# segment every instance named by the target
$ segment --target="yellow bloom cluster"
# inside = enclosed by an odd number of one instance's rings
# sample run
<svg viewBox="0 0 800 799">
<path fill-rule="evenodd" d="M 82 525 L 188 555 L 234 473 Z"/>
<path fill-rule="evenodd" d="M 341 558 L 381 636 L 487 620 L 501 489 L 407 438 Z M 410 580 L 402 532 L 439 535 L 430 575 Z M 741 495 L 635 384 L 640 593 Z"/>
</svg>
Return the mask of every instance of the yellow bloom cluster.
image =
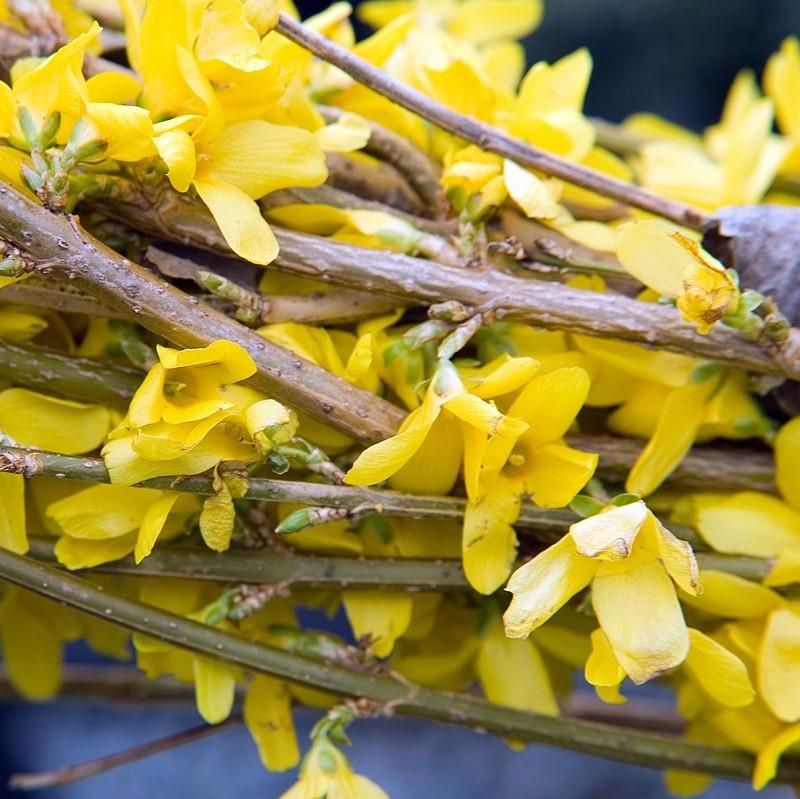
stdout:
<svg viewBox="0 0 800 799">
<path fill-rule="evenodd" d="M 36 14 L 0 0 L 0 23 L 21 36 L 49 31 L 49 56 L 20 58 L 0 85 L 0 192 L 79 231 L 82 245 L 125 274 L 127 291 L 85 278 L 93 259 L 59 239 L 59 259 L 39 257 L 35 237 L 0 218 L 0 549 L 86 571 L 105 590 L 256 644 L 336 665 L 354 676 L 447 691 L 479 690 L 493 705 L 557 717 L 579 679 L 605 703 L 625 704 L 626 683 L 670 685 L 692 746 L 725 746 L 753 754 L 753 784 L 760 789 L 775 777 L 783 753 L 800 745 L 800 418 L 786 376 L 797 376 L 791 324 L 758 286 L 740 285 L 735 263 L 691 230 L 603 195 L 603 181 L 712 213 L 725 205 L 796 204 L 800 175 L 800 44 L 786 39 L 766 64 L 762 88 L 750 72 L 736 77 L 718 123 L 699 135 L 651 115 L 637 114 L 611 130 L 582 113 L 593 64 L 587 49 L 526 68 L 520 39 L 535 30 L 543 11 L 540 0 L 367 0 L 356 12 L 376 32 L 357 42 L 348 3 L 339 2 L 303 24 L 384 78 L 363 84 L 280 33 L 298 13 L 287 0 L 195 0 L 38 3 Z M 22 695 L 40 701 L 59 692 L 62 645 L 83 638 L 100 653 L 135 663 L 150 680 L 168 675 L 193 686 L 198 712 L 211 725 L 230 717 L 238 688 L 244 690 L 243 717 L 266 769 L 300 769 L 284 799 L 384 799 L 384 790 L 352 769 L 341 747 L 352 719 L 392 709 L 336 699 L 343 687 L 295 685 L 284 671 L 262 673 L 140 624 L 135 635 L 25 591 L 15 581 L 0 582 L 0 647 L 10 681 Z M 387 81 L 485 127 L 487 137 L 449 133 L 384 95 Z M 580 186 L 491 152 L 492 135 L 506 135 L 568 165 Z M 517 297 L 486 297 L 495 282 L 567 299 L 534 313 Z M 343 614 L 351 639 L 304 628 L 302 607 Z M 296 702 L 326 711 L 303 756 L 292 721 Z M 672 769 L 667 785 L 682 796 L 703 790 L 710 776 Z M 649 331 L 592 313 L 595 306 L 667 321 Z M 113 30 L 125 67 L 102 59 L 105 37 L 89 10 Z M 81 285 L 56 291 L 73 262 Z M 284 352 L 291 374 L 263 354 Z"/>
</svg>

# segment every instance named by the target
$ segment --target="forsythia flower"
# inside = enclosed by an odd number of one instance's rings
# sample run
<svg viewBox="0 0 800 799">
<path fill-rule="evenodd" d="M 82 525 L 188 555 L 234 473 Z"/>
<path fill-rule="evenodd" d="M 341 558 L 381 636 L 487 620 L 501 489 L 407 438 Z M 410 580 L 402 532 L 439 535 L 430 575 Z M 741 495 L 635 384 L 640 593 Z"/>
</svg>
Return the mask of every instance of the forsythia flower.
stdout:
<svg viewBox="0 0 800 799">
<path fill-rule="evenodd" d="M 233 385 L 255 373 L 255 365 L 248 353 L 235 343 L 219 340 L 203 348 L 179 350 L 158 346 L 159 363 L 153 366 L 132 400 L 127 417 L 111 434 L 102 452 L 113 483 L 132 485 L 151 477 L 176 474 L 197 474 L 212 468 L 224 460 L 252 461 L 256 456 L 255 449 L 243 439 L 242 432 L 246 425 L 245 414 L 248 406 L 263 399 L 262 395 L 246 387 Z"/>
<path fill-rule="evenodd" d="M 514 572 L 506 588 L 514 595 L 504 617 L 507 636 L 523 638 L 549 619 L 568 599 L 591 583 L 593 608 L 618 662 L 635 683 L 640 684 L 682 663 L 689 652 L 689 636 L 672 580 L 690 595 L 700 592 L 695 560 L 690 546 L 670 533 L 648 509 L 643 500 L 619 507 L 611 506 L 603 512 L 572 525 L 568 535 Z"/>
<path fill-rule="evenodd" d="M 314 741 L 300 768 L 300 776 L 298 782 L 282 795 L 279 799 L 388 799 L 387 794 L 376 784 L 364 776 L 353 772 L 344 754 L 324 736 Z"/>
<path fill-rule="evenodd" d="M 616 240 L 616 252 L 626 270 L 643 283 L 663 296 L 677 300 L 677 306 L 683 318 L 695 325 L 699 333 L 707 334 L 739 298 L 737 286 L 723 265 L 709 254 L 694 240 L 673 227 L 659 221 L 640 221 L 619 228 Z"/>
</svg>

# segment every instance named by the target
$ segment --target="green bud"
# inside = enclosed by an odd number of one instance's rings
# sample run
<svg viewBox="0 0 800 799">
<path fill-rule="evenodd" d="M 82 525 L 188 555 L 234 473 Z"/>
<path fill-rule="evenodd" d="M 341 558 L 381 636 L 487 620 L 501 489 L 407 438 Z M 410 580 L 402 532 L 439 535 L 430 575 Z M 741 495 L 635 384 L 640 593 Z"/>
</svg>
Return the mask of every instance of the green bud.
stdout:
<svg viewBox="0 0 800 799">
<path fill-rule="evenodd" d="M 69 152 L 72 157 L 76 162 L 96 160 L 104 154 L 107 147 L 107 142 L 99 138 L 95 138 L 84 143 L 74 148 L 70 147 Z"/>
<path fill-rule="evenodd" d="M 438 349 L 437 356 L 440 359 L 449 359 L 466 346 L 466 345 L 482 325 L 483 319 L 481 314 L 476 314 L 447 336 Z"/>
<path fill-rule="evenodd" d="M 20 107 L 18 111 L 18 120 L 24 136 L 27 143 L 31 149 L 40 147 L 40 137 L 37 124 L 30 110 L 25 107 Z"/>
<path fill-rule="evenodd" d="M 641 497 L 636 494 L 630 493 L 623 493 L 614 497 L 610 502 L 615 506 L 620 507 L 640 501 Z"/>
<path fill-rule="evenodd" d="M 383 359 L 384 365 L 389 366 L 400 356 L 408 352 L 409 346 L 403 338 L 393 342 L 383 349 Z"/>
<path fill-rule="evenodd" d="M 722 365 L 710 362 L 706 362 L 701 364 L 694 369 L 690 376 L 690 380 L 694 383 L 700 383 L 705 381 L 716 375 L 719 375 L 726 367 Z"/>
<path fill-rule="evenodd" d="M 0 277 L 17 277 L 25 273 L 25 264 L 20 258 L 13 256 L 8 256 L 0 261 Z"/>
<path fill-rule="evenodd" d="M 312 509 L 307 508 L 303 508 L 294 511 L 284 518 L 276 528 L 275 532 L 282 535 L 295 533 L 307 528 L 314 524 Z"/>
<path fill-rule="evenodd" d="M 572 511 L 583 518 L 587 518 L 599 514 L 605 505 L 594 498 L 585 495 L 579 494 L 571 501 L 569 506 Z"/>
<path fill-rule="evenodd" d="M 21 164 L 21 173 L 23 178 L 30 189 L 37 195 L 43 191 L 44 183 L 40 174 L 26 164 Z"/>
<path fill-rule="evenodd" d="M 470 310 L 461 302 L 454 300 L 444 302 L 435 304 L 430 306 L 428 310 L 428 316 L 433 319 L 451 323 L 459 323 L 464 321 L 471 316 Z"/>
<path fill-rule="evenodd" d="M 287 473 L 291 467 L 289 460 L 281 453 L 276 450 L 271 450 L 267 456 L 267 461 L 274 473 L 280 475 Z"/>
<path fill-rule="evenodd" d="M 43 125 L 39 137 L 39 146 L 44 149 L 50 146 L 58 133 L 61 123 L 61 116 L 58 111 L 54 111 L 48 116 Z"/>
</svg>

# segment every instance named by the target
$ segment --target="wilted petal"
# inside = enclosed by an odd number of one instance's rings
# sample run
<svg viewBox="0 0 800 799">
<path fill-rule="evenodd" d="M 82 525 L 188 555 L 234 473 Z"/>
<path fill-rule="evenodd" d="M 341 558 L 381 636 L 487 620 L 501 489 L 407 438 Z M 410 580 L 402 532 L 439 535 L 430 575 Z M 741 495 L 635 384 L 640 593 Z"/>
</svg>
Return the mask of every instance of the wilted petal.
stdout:
<svg viewBox="0 0 800 799">
<path fill-rule="evenodd" d="M 342 593 L 344 606 L 356 640 L 368 635 L 371 641 L 370 650 L 376 657 L 387 657 L 394 647 L 395 641 L 406 632 L 411 622 L 412 610 L 412 597 L 407 593 L 380 590 L 362 591 L 353 591 L 349 590 Z"/>
<path fill-rule="evenodd" d="M 572 525 L 569 534 L 573 539 L 577 552 L 587 557 L 611 561 L 621 560 L 629 557 L 639 532 L 651 513 L 642 500 L 619 507 L 615 507 L 585 519 Z"/>
<path fill-rule="evenodd" d="M 592 602 L 599 621 L 610 642 L 621 665 L 636 684 L 641 684 L 678 665 L 685 659 L 689 648 L 688 633 L 674 587 L 663 566 L 655 558 L 635 557 L 615 563 L 601 562 L 592 586 Z"/>
<path fill-rule="evenodd" d="M 515 638 L 525 638 L 535 629 L 546 621 L 573 596 L 588 585 L 595 573 L 597 563 L 576 553 L 572 538 L 568 535 L 519 568 L 512 575 L 505 589 L 514 595 L 504 617 L 506 635 Z"/>
<path fill-rule="evenodd" d="M 259 674 L 253 676 L 244 699 L 243 712 L 244 720 L 250 734 L 258 750 L 262 764 L 271 771 L 283 771 L 294 767 L 298 764 L 300 756 L 292 717 L 291 696 L 287 686 L 279 680 Z"/>
</svg>

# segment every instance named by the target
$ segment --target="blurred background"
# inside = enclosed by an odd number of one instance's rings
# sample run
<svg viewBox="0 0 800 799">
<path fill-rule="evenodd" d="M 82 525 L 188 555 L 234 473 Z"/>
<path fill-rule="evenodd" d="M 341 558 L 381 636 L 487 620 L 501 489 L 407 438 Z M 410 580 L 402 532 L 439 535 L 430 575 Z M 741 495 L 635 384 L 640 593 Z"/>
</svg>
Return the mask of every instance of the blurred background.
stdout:
<svg viewBox="0 0 800 799">
<path fill-rule="evenodd" d="M 587 113 L 617 121 L 638 110 L 652 111 L 697 129 L 717 121 L 729 83 L 740 68 L 748 67 L 760 72 L 767 57 L 786 35 L 800 33 L 800 0 L 546 0 L 544 22 L 526 43 L 529 61 L 555 59 L 585 44 L 593 52 L 595 69 L 586 104 Z M 607 799 L 655 799 L 668 796 L 660 773 L 535 746 L 514 753 L 499 740 L 461 729 L 401 719 L 359 722 L 352 727 L 353 745 L 348 753 L 355 768 L 379 783 L 395 799 L 490 799 L 514 796 L 518 799 Z M 200 724 L 192 704 L 143 705 L 66 699 L 43 705 L 20 704 L 6 693 L 0 694 L 0 796 L 6 796 L 5 782 L 11 772 L 48 769 L 105 755 Z M 41 799 L 256 799 L 277 798 L 294 780 L 294 774 L 275 775 L 264 772 L 245 730 L 233 728 L 207 739 L 85 782 L 30 794 Z M 754 795 L 745 784 L 719 781 L 704 795 L 711 799 L 743 799 Z M 299 739 L 304 742 L 316 715 L 302 710 L 297 718 Z M 787 799 L 795 794 L 788 788 L 772 788 L 759 795 L 765 799 Z M 318 12 L 329 3 L 298 1 L 303 16 Z M 69 657 L 74 662 L 90 658 L 83 648 L 72 648 Z"/>
</svg>

